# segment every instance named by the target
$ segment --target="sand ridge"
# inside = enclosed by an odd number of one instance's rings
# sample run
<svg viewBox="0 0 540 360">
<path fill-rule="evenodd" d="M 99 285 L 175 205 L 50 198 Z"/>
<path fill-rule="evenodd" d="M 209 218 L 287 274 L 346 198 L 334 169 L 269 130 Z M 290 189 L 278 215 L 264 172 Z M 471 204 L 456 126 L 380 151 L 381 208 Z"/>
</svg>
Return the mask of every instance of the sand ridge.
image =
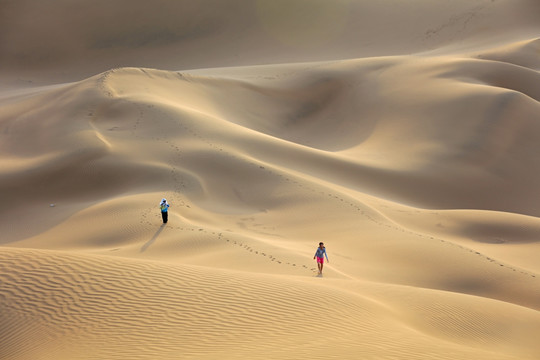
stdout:
<svg viewBox="0 0 540 360">
<path fill-rule="evenodd" d="M 83 256 L 53 251 L 7 249 L 2 255 L 4 294 L 9 294 L 4 306 L 8 311 L 8 319 L 22 315 L 50 332 L 40 335 L 50 343 L 76 341 L 81 347 L 72 350 L 71 356 L 78 358 L 92 358 L 96 356 L 145 358 L 149 350 L 156 356 L 167 358 L 178 356 L 210 358 L 224 352 L 239 356 L 277 356 L 287 358 L 306 356 L 315 349 L 324 349 L 315 339 L 322 335 L 340 349 L 353 347 L 357 354 L 375 350 L 369 342 L 385 339 L 386 354 L 429 358 L 434 355 L 429 344 L 433 340 L 430 335 L 421 335 L 399 324 L 414 308 L 386 304 L 379 299 L 366 299 L 353 292 L 323 286 L 319 281 L 270 277 L 184 266 L 168 266 L 160 262 L 144 262 L 101 256 Z M 483 310 L 475 314 L 476 320 L 471 320 L 470 304 L 483 299 L 448 299 L 448 295 L 432 293 L 439 301 L 427 301 L 425 293 L 417 311 L 433 314 L 432 306 L 442 319 L 446 308 L 457 324 L 427 322 L 427 334 L 433 334 L 432 326 L 461 346 L 451 346 L 443 341 L 439 346 L 449 352 L 442 357 L 472 356 L 471 349 L 462 344 L 463 339 L 474 344 L 484 343 L 485 350 L 474 350 L 474 356 L 502 359 L 510 358 L 492 352 L 498 341 L 509 336 L 509 331 L 487 336 L 481 326 L 495 321 L 498 327 L 505 321 L 515 323 L 515 316 L 529 319 L 521 322 L 522 335 L 515 327 L 512 332 L 514 345 L 518 350 L 533 338 L 525 336 L 533 329 L 538 314 L 527 309 L 497 303 L 487 304 L 498 309 L 505 308 L 506 317 L 492 320 L 487 305 L 480 306 Z M 31 348 L 18 349 L 17 336 L 10 335 L 3 351 L 6 356 L 17 358 L 26 356 L 52 357 L 63 350 L 50 348 L 46 356 L 34 353 Z M 313 326 L 313 308 L 319 316 L 332 319 L 323 330 Z M 365 287 L 383 297 L 403 289 L 381 289 L 369 284 Z M 15 326 L 16 335 L 31 339 L 32 331 L 22 326 Z M 457 318 L 456 306 L 466 313 Z M 469 324 L 470 328 L 458 325 L 461 321 Z M 386 306 L 392 306 L 395 311 L 389 313 Z M 337 352 L 329 356 L 337 358 L 341 353 Z M 276 341 L 282 345 L 278 348 L 273 345 Z M 294 349 L 295 356 L 286 355 Z M 151 338 L 147 333 L 151 329 Z"/>
</svg>

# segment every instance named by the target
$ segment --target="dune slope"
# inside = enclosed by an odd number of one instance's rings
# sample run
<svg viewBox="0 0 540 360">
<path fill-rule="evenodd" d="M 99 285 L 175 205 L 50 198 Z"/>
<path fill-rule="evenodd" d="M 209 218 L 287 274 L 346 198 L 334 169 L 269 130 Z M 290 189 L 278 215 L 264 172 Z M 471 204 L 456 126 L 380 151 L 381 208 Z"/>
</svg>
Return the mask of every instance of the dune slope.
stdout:
<svg viewBox="0 0 540 360">
<path fill-rule="evenodd" d="M 537 335 L 540 331 L 539 194 L 540 75 L 538 5 L 535 1 L 376 1 L 274 1 L 160 1 L 159 5 L 141 1 L 83 2 L 71 18 L 63 16 L 75 5 L 53 0 L 46 12 L 42 1 L 6 1 L 0 16 L 0 230 L 0 359 L 8 359 L 338 359 L 469 359 L 534 360 L 540 357 Z M 325 241 L 330 259 L 320 277 L 312 256 L 319 241 Z M 162 225 L 157 203 L 164 197 L 171 203 L 169 222 Z"/>
</svg>

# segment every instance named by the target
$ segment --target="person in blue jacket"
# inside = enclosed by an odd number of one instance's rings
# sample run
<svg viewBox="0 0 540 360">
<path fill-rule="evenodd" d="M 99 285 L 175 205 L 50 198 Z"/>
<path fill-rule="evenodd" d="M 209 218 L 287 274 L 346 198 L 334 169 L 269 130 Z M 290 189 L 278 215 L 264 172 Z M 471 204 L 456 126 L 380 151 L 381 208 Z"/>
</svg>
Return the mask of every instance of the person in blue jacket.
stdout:
<svg viewBox="0 0 540 360">
<path fill-rule="evenodd" d="M 322 273 L 324 262 L 324 257 L 326 257 L 327 262 L 329 262 L 328 255 L 327 257 L 326 249 L 323 242 L 320 242 L 315 254 L 314 258 L 315 260 L 316 258 L 319 271 L 319 274 L 323 274 Z"/>
<path fill-rule="evenodd" d="M 170 206 L 165 198 L 163 198 L 160 204 L 160 208 L 162 217 L 163 223 L 167 223 L 168 221 L 168 210 L 169 206 Z"/>
</svg>

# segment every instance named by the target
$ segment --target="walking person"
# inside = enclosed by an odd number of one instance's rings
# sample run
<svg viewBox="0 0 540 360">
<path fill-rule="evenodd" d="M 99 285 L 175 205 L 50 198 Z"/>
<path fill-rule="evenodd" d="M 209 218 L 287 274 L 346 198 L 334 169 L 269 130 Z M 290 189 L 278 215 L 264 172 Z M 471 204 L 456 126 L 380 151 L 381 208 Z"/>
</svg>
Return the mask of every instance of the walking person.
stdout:
<svg viewBox="0 0 540 360">
<path fill-rule="evenodd" d="M 329 262 L 325 247 L 323 242 L 320 242 L 315 254 L 314 258 L 315 260 L 316 258 L 319 271 L 319 275 L 322 275 L 323 268 L 324 264 L 324 257 L 326 257 L 327 262 Z"/>
<path fill-rule="evenodd" d="M 160 206 L 161 213 L 163 222 L 164 224 L 168 222 L 168 210 L 169 206 L 170 206 L 165 198 L 164 197 L 161 201 Z"/>
</svg>

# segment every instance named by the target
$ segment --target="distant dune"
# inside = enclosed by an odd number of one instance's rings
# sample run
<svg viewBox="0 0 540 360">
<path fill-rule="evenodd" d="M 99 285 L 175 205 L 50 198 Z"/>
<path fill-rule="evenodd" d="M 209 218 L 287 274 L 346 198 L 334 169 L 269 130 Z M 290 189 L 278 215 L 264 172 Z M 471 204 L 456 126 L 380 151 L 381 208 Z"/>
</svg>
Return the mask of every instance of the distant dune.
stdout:
<svg viewBox="0 0 540 360">
<path fill-rule="evenodd" d="M 538 38 L 538 19 L 540 4 L 535 0 L 460 0 L 446 1 L 416 0 L 405 2 L 398 0 L 367 1 L 363 0 L 229 0 L 225 1 L 209 0 L 162 0 L 151 2 L 141 0 L 91 1 L 66 2 L 60 1 L 19 0 L 2 2 L 0 17 L 0 72 L 3 82 L 11 80 L 20 85 L 30 82 L 37 84 L 76 81 L 118 67 L 139 67 L 178 70 L 351 59 L 379 56 L 427 53 L 461 53 L 465 50 L 474 51 Z"/>
<path fill-rule="evenodd" d="M 438 359 L 535 360 L 540 358 L 540 239 L 540 205 L 540 2 L 523 0 L 385 1 L 347 0 L 113 1 L 76 2 L 24 0 L 0 2 L 0 246 L 0 359 Z M 313 255 L 319 242 L 326 244 L 329 260 L 320 276 Z M 163 225 L 158 205 L 163 197 L 171 204 L 168 224 Z"/>
</svg>

